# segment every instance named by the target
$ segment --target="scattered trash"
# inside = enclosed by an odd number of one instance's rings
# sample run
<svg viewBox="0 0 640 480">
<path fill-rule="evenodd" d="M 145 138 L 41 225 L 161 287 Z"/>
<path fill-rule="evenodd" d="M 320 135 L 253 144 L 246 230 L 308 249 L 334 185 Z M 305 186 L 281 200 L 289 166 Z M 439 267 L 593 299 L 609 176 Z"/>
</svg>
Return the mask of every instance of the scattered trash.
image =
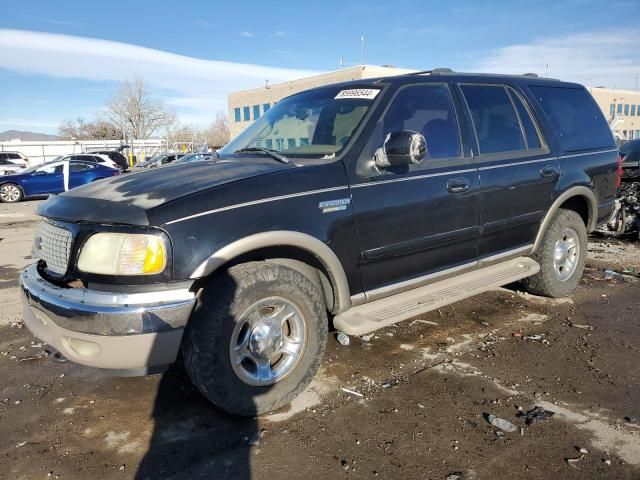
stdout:
<svg viewBox="0 0 640 480">
<path fill-rule="evenodd" d="M 514 337 L 521 338 L 523 335 L 523 333 L 521 332 L 513 332 L 512 335 Z"/>
<path fill-rule="evenodd" d="M 27 441 L 23 441 L 21 442 L 20 442 L 16 444 L 16 448 L 19 448 L 27 444 Z"/>
<path fill-rule="evenodd" d="M 538 334 L 534 335 L 530 335 L 523 337 L 527 340 L 536 341 L 543 341 L 544 339 L 544 334 Z"/>
<path fill-rule="evenodd" d="M 583 447 L 581 447 L 578 449 L 579 453 L 583 454 L 587 454 L 589 453 L 587 449 Z"/>
<path fill-rule="evenodd" d="M 603 459 L 603 463 L 607 465 L 611 465 L 611 460 L 609 459 Z"/>
<path fill-rule="evenodd" d="M 364 342 L 368 342 L 375 336 L 372 334 L 368 334 L 370 335 L 363 335 L 360 337 Z"/>
<path fill-rule="evenodd" d="M 448 474 L 446 478 L 446 480 L 464 480 L 464 476 L 462 472 L 453 472 L 449 474 Z"/>
<path fill-rule="evenodd" d="M 348 346 L 350 344 L 350 340 L 349 336 L 342 332 L 339 332 L 336 337 L 337 341 L 342 345 L 344 346 Z"/>
<path fill-rule="evenodd" d="M 488 327 L 491 325 L 488 322 L 484 321 L 483 321 L 480 323 L 484 326 Z"/>
<path fill-rule="evenodd" d="M 570 322 L 569 321 L 569 326 L 575 328 L 586 330 L 594 330 L 594 327 L 590 325 L 584 324 L 577 324 Z"/>
<path fill-rule="evenodd" d="M 409 324 L 409 326 L 412 326 L 416 322 L 434 326 L 439 326 L 439 324 L 437 322 L 424 320 L 418 319 L 416 319 Z"/>
<path fill-rule="evenodd" d="M 364 397 L 364 395 L 358 392 L 342 387 L 339 388 L 344 392 L 357 396 L 362 397 Z"/>
<path fill-rule="evenodd" d="M 495 427 L 505 432 L 510 433 L 518 431 L 518 427 L 506 420 L 498 417 L 492 414 L 485 415 L 485 417 L 488 422 Z"/>
<path fill-rule="evenodd" d="M 249 446 L 258 446 L 261 439 L 264 435 L 266 431 L 265 429 L 261 429 L 261 430 L 255 433 L 251 438 L 248 443 Z"/>
<path fill-rule="evenodd" d="M 622 279 L 623 277 L 621 274 L 615 271 L 610 269 L 606 269 L 604 272 L 604 279 L 607 280 L 613 280 Z"/>
<path fill-rule="evenodd" d="M 520 435 L 523 436 L 524 436 L 525 432 L 525 428 L 524 427 L 520 427 Z"/>
<path fill-rule="evenodd" d="M 578 457 L 574 458 L 565 458 L 565 460 L 569 466 L 574 467 L 572 468 L 578 469 L 577 465 L 576 464 L 582 460 L 583 458 L 584 460 L 585 455 L 583 454 Z"/>
<path fill-rule="evenodd" d="M 530 410 L 523 414 L 518 415 L 525 418 L 525 424 L 530 425 L 538 421 L 543 421 L 548 419 L 552 417 L 556 412 L 549 411 L 539 406 L 535 406 L 534 408 Z"/>
</svg>

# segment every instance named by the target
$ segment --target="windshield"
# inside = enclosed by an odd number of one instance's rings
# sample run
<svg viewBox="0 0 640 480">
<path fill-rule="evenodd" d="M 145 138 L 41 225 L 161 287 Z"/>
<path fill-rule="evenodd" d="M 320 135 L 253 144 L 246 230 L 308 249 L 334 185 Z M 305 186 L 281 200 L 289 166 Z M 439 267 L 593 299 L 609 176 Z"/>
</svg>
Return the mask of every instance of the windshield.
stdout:
<svg viewBox="0 0 640 480">
<path fill-rule="evenodd" d="M 310 157 L 337 154 L 344 148 L 367 112 L 380 90 L 368 88 L 350 88 L 326 87 L 305 92 L 286 98 L 275 105 L 266 113 L 220 151 L 219 155 L 228 155 L 247 148 L 264 148 L 278 151 L 289 157 L 305 156 Z"/>
</svg>

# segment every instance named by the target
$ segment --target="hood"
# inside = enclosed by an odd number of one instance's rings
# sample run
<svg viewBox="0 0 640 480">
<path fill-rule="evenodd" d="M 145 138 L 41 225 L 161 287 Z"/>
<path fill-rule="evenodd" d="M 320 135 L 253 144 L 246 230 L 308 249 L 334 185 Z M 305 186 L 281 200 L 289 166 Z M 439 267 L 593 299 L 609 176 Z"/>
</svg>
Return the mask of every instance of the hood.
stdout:
<svg viewBox="0 0 640 480">
<path fill-rule="evenodd" d="M 79 187 L 49 199 L 38 207 L 37 213 L 46 217 L 73 222 L 85 222 L 142 225 L 149 225 L 147 214 L 149 210 L 182 197 L 224 184 L 294 167 L 290 165 L 276 163 L 268 160 L 243 159 L 235 161 L 203 161 L 142 171 L 113 177 Z"/>
</svg>

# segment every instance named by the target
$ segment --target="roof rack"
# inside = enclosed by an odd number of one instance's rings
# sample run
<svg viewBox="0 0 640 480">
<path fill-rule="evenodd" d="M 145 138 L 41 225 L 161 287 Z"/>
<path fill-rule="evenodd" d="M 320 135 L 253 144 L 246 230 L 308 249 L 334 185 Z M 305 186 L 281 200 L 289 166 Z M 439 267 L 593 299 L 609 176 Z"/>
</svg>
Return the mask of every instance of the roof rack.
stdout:
<svg viewBox="0 0 640 480">
<path fill-rule="evenodd" d="M 420 71 L 410 73 L 409 75 L 421 75 L 426 74 L 433 75 L 442 74 L 453 73 L 453 70 L 450 68 L 435 68 L 435 69 Z"/>
<path fill-rule="evenodd" d="M 538 78 L 539 76 L 538 74 L 534 73 L 524 73 L 523 76 L 528 77 Z"/>
</svg>

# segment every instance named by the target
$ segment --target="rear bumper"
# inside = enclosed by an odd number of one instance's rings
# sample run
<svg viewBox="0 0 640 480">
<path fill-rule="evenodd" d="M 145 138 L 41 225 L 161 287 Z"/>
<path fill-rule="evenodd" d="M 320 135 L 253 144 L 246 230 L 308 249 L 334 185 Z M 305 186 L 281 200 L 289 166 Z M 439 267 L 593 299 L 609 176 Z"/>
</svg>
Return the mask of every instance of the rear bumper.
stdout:
<svg viewBox="0 0 640 480">
<path fill-rule="evenodd" d="M 194 294 L 185 289 L 130 294 L 118 292 L 103 292 L 79 288 L 62 288 L 52 284 L 40 276 L 33 264 L 23 271 L 20 276 L 25 324 L 34 335 L 58 350 L 71 361 L 89 366 L 117 370 L 157 371 L 175 361 L 184 329 L 195 301 Z"/>
</svg>

